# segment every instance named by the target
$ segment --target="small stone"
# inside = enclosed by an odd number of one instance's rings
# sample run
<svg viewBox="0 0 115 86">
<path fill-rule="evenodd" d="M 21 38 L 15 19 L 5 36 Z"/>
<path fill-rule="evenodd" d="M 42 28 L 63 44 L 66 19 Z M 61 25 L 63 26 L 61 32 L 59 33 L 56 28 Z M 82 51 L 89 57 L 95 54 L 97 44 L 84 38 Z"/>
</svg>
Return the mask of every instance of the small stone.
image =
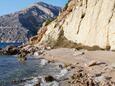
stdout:
<svg viewBox="0 0 115 86">
<path fill-rule="evenodd" d="M 47 50 L 51 50 L 51 47 L 46 47 Z"/>
<path fill-rule="evenodd" d="M 34 56 L 39 56 L 39 54 L 40 53 L 36 52 L 35 51 Z"/>
<path fill-rule="evenodd" d="M 75 69 L 75 66 L 71 66 L 71 69 Z"/>
<path fill-rule="evenodd" d="M 52 76 L 49 75 L 44 78 L 46 82 L 51 82 L 55 80 Z"/>
<path fill-rule="evenodd" d="M 109 80 L 113 77 L 107 76 L 105 76 L 106 81 L 107 80 Z"/>
<path fill-rule="evenodd" d="M 40 86 L 40 81 L 39 81 L 33 86 Z"/>
<path fill-rule="evenodd" d="M 37 53 L 40 55 L 44 53 L 45 52 L 42 50 Z"/>
<path fill-rule="evenodd" d="M 111 65 L 114 70 L 115 68 L 115 64 L 113 64 Z"/>
<path fill-rule="evenodd" d="M 79 51 L 75 48 L 71 49 L 74 51 Z"/>
<path fill-rule="evenodd" d="M 82 72 L 83 70 L 84 69 L 80 69 L 79 71 L 78 69 L 78 72 Z"/>
<path fill-rule="evenodd" d="M 41 63 L 39 63 L 43 66 L 45 66 L 48 62 L 48 60 L 42 59 L 41 58 Z"/>
<path fill-rule="evenodd" d="M 59 68 L 63 69 L 64 67 L 64 66 L 60 64 L 59 67 Z"/>
<path fill-rule="evenodd" d="M 72 55 L 77 56 L 85 54 L 84 52 L 76 52 Z"/>
<path fill-rule="evenodd" d="M 96 65 L 97 65 L 97 61 L 92 61 L 88 63 L 87 66 L 90 67 Z"/>
<path fill-rule="evenodd" d="M 102 71 L 101 73 L 95 74 L 96 77 L 98 77 L 102 75 Z"/>
</svg>

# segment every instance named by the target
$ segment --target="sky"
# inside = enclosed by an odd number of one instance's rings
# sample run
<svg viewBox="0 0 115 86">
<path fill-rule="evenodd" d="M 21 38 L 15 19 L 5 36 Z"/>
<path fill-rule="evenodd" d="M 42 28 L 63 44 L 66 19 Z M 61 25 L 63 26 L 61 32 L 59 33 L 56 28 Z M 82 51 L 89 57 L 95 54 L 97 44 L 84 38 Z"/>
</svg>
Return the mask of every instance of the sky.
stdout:
<svg viewBox="0 0 115 86">
<path fill-rule="evenodd" d="M 3 15 L 10 13 L 17 12 L 15 11 L 20 11 L 20 10 L 25 8 L 29 6 L 33 3 L 35 3 L 41 1 L 54 5 L 62 7 L 64 7 L 65 3 L 66 5 L 67 0 L 0 0 L 0 16 Z"/>
</svg>

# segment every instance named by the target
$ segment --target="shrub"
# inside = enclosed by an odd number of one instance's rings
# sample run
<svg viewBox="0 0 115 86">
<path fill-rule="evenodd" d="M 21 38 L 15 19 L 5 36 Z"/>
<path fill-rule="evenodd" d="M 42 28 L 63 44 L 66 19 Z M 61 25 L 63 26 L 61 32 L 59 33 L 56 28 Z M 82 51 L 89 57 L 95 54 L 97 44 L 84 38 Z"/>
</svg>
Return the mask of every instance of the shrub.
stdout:
<svg viewBox="0 0 115 86">
<path fill-rule="evenodd" d="M 46 19 L 45 26 L 46 26 L 50 24 L 53 20 L 52 19 L 48 19 L 47 21 Z"/>
</svg>

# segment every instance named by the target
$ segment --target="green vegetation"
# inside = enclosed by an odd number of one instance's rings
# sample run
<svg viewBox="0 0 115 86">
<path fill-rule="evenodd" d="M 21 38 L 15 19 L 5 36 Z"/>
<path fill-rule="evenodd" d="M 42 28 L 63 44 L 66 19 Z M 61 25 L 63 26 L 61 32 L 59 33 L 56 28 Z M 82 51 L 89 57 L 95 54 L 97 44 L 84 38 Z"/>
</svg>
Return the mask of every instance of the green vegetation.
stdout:
<svg viewBox="0 0 115 86">
<path fill-rule="evenodd" d="M 69 5 L 70 0 L 65 4 L 64 11 L 68 8 L 68 3 Z"/>
<path fill-rule="evenodd" d="M 64 8 L 64 10 L 66 10 L 68 6 L 68 4 L 67 2 Z"/>
<path fill-rule="evenodd" d="M 54 19 L 48 19 L 47 21 L 46 19 L 45 26 L 46 26 L 50 24 L 53 20 Z"/>
</svg>

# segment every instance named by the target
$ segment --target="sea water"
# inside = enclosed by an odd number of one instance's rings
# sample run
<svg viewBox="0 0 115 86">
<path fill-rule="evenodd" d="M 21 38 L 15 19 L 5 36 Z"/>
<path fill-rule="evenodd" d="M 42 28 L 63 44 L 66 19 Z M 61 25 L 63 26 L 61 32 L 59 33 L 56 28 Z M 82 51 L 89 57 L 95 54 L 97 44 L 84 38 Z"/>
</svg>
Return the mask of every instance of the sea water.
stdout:
<svg viewBox="0 0 115 86">
<path fill-rule="evenodd" d="M 26 78 L 30 79 L 29 78 L 38 76 L 39 74 L 39 76 L 46 75 L 54 75 L 60 71 L 60 70 L 53 65 L 52 64 L 48 64 L 44 66 L 41 66 L 41 64 L 40 59 L 29 57 L 27 61 L 23 62 L 17 61 L 19 60 L 15 57 L 17 56 L 0 56 L 0 86 L 18 86 L 20 85 L 17 85 L 21 83 L 14 84 L 13 81 L 19 81 L 24 79 Z"/>
<path fill-rule="evenodd" d="M 15 46 L 19 46 L 23 43 L 12 43 L 0 42 L 0 48 L 4 48 L 8 46 L 13 46 L 11 45 Z"/>
</svg>

